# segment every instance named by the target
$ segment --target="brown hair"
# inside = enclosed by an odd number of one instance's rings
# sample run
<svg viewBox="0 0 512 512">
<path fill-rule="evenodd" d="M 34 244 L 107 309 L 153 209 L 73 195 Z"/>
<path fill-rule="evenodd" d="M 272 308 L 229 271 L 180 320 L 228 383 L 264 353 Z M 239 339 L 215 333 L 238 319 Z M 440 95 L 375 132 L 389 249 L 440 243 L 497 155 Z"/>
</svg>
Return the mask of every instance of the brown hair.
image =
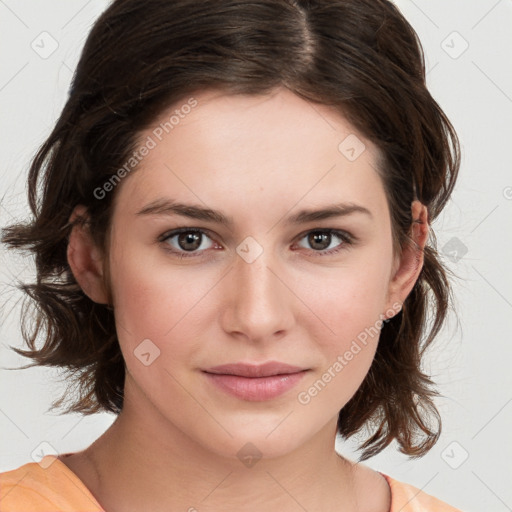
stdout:
<svg viewBox="0 0 512 512">
<path fill-rule="evenodd" d="M 62 367 L 69 371 L 79 396 L 65 411 L 90 414 L 103 410 L 119 413 L 122 409 L 125 368 L 116 333 L 113 307 L 93 302 L 81 290 L 68 265 L 66 253 L 71 226 L 68 220 L 75 205 L 84 204 L 90 216 L 88 225 L 96 243 L 108 253 L 108 236 L 116 191 L 100 198 L 93 192 L 116 174 L 136 148 L 138 136 L 166 109 L 196 91 L 218 88 L 232 94 L 266 94 L 281 86 L 311 102 L 335 107 L 360 133 L 378 147 L 381 155 L 378 171 L 382 176 L 390 210 L 395 250 L 411 242 L 411 203 L 416 198 L 426 205 L 432 222 L 444 207 L 454 187 L 460 163 L 459 141 L 451 124 L 426 87 L 423 51 L 416 33 L 394 5 L 386 0 L 114 0 L 91 29 L 73 79 L 70 95 L 50 136 L 37 152 L 30 167 L 28 199 L 34 219 L 3 228 L 2 241 L 11 247 L 31 251 L 35 256 L 37 283 L 17 285 L 33 300 L 35 322 L 30 332 L 24 327 L 22 335 L 30 350 L 12 349 L 36 362 L 22 368 L 40 365 Z M 361 460 L 375 455 L 396 438 L 401 452 L 419 458 L 435 444 L 441 432 L 441 419 L 432 398 L 439 395 L 428 375 L 421 371 L 422 356 L 444 323 L 451 295 L 447 272 L 438 256 L 433 230 L 424 252 L 424 265 L 415 286 L 398 314 L 384 324 L 374 361 L 361 386 L 339 414 L 338 431 L 345 439 L 369 426 L 374 433 L 359 447 L 364 450 Z M 34 343 L 39 333 L 44 334 L 44 345 L 38 350 Z M 52 403 L 52 408 L 62 406 L 65 396 Z M 24 307 L 22 325 L 26 325 L 28 308 Z M 427 313 L 432 312 L 431 325 L 427 321 Z"/>
</svg>

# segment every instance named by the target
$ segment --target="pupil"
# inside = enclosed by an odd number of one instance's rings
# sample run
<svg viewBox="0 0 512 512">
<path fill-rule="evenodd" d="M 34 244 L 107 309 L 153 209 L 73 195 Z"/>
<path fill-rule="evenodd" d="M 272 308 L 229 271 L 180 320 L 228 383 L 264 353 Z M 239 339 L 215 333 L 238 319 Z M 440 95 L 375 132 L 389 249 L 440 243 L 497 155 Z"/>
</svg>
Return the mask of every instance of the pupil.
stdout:
<svg viewBox="0 0 512 512">
<path fill-rule="evenodd" d="M 179 237 L 178 241 L 181 248 L 185 250 L 189 250 L 191 251 L 198 248 L 200 245 L 199 241 L 200 239 L 200 233 L 193 233 L 189 232 L 187 233 L 182 233 Z M 192 247 L 186 245 L 188 244 L 192 244 Z"/>
<path fill-rule="evenodd" d="M 310 234 L 310 242 L 312 247 L 317 249 L 322 250 L 326 249 L 329 245 L 329 243 L 325 244 L 325 242 L 329 242 L 329 240 L 330 234 L 326 233 L 318 233 L 314 234 Z M 321 247 L 317 247 L 316 244 L 320 243 Z"/>
</svg>

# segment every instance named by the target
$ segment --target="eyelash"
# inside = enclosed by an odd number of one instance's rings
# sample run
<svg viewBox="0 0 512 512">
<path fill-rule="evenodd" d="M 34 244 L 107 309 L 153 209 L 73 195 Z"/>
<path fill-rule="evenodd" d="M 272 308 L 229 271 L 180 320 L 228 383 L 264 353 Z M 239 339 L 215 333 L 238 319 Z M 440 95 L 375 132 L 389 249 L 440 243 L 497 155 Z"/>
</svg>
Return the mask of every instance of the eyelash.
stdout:
<svg viewBox="0 0 512 512">
<path fill-rule="evenodd" d="M 311 250 L 315 256 L 327 256 L 336 254 L 355 243 L 356 239 L 355 237 L 347 232 L 330 228 L 319 228 L 317 229 L 310 230 L 299 236 L 298 239 L 301 240 L 311 233 L 317 233 L 334 235 L 341 239 L 342 243 L 337 248 L 320 251 Z M 209 235 L 209 231 L 204 229 L 196 228 L 182 227 L 162 234 L 157 240 L 164 243 L 164 250 L 172 254 L 181 257 L 179 259 L 191 257 L 202 257 L 201 252 L 195 252 L 177 251 L 176 249 L 172 249 L 166 242 L 170 239 L 182 233 L 198 233 L 206 236 L 211 239 Z"/>
</svg>

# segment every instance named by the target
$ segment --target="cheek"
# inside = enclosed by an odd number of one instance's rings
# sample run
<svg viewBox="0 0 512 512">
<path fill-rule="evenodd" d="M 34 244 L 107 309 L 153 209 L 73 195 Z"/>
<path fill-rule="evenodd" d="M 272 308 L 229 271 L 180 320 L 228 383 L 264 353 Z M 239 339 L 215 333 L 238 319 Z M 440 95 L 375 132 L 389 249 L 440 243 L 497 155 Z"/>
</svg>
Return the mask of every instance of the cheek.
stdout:
<svg viewBox="0 0 512 512">
<path fill-rule="evenodd" d="M 303 295 L 305 301 L 317 315 L 316 328 L 310 327 L 309 334 L 316 333 L 314 341 L 322 355 L 323 365 L 318 374 L 313 376 L 303 389 L 305 403 L 321 392 L 322 396 L 318 401 L 329 407 L 343 407 L 356 391 L 364 379 L 372 363 L 376 350 L 383 321 L 387 279 L 386 269 L 377 263 L 372 266 L 368 264 L 360 264 L 332 272 L 329 279 L 317 279 L 313 288 L 310 283 L 309 293 Z"/>
<path fill-rule="evenodd" d="M 132 358 L 139 345 L 145 340 L 150 340 L 160 351 L 163 360 L 171 367 L 182 357 L 188 356 L 200 346 L 200 327 L 199 316 L 204 313 L 205 298 L 217 281 L 207 275 L 200 278 L 184 266 L 168 270 L 161 255 L 153 259 L 149 251 L 127 247 L 112 253 L 113 264 L 111 273 L 116 323 L 119 340 L 127 365 L 131 366 L 128 359 Z M 191 281 L 193 275 L 197 276 Z"/>
<path fill-rule="evenodd" d="M 350 265 L 345 268 L 329 269 L 325 276 L 317 275 L 314 280 L 302 275 L 302 293 L 304 302 L 317 314 L 319 323 L 324 325 L 324 334 L 329 332 L 332 336 L 325 336 L 324 342 L 335 347 L 341 348 L 366 328 L 374 325 L 384 312 L 386 301 L 388 275 L 386 271 L 386 267 L 378 262 L 373 264 L 368 261 L 360 261 L 355 265 Z M 301 279 L 297 278 L 296 283 L 300 283 Z"/>
</svg>

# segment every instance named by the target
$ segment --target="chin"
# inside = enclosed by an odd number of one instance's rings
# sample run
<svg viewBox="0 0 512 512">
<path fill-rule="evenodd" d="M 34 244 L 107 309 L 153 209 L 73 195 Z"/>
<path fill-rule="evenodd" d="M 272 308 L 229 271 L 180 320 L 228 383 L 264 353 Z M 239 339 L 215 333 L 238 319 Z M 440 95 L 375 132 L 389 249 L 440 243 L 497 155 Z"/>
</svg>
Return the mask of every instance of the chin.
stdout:
<svg viewBox="0 0 512 512">
<path fill-rule="evenodd" d="M 247 466 L 251 467 L 259 460 L 278 458 L 288 455 L 306 442 L 308 438 L 308 432 L 304 430 L 304 424 L 298 425 L 292 421 L 286 420 L 280 423 L 286 415 L 280 415 L 278 420 L 263 422 L 259 421 L 257 425 L 253 424 L 246 428 L 237 428 L 224 422 L 223 424 L 233 437 L 223 431 L 213 439 L 211 435 L 205 440 L 209 450 Z M 310 432 L 312 437 L 315 432 Z"/>
</svg>

